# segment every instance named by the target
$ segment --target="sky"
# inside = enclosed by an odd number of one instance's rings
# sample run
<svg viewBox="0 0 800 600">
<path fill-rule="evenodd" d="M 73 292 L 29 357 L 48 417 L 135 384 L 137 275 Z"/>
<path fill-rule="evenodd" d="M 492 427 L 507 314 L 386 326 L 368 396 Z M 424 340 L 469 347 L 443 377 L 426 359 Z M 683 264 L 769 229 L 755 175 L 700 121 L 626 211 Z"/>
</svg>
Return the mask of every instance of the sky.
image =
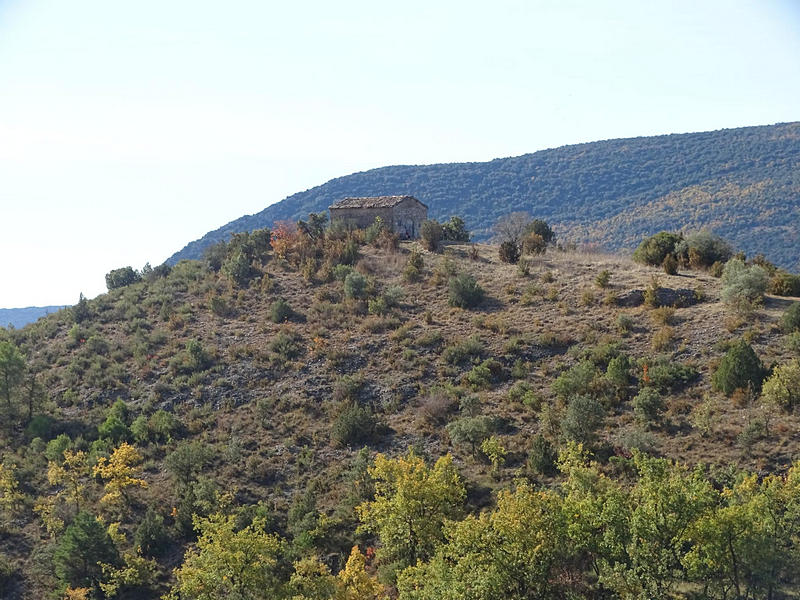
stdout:
<svg viewBox="0 0 800 600">
<path fill-rule="evenodd" d="M 117 267 L 159 264 L 190 241 L 234 219 L 338 176 L 386 165 L 489 160 L 567 144 L 612 138 L 698 131 L 800 120 L 800 0 L 492 0 L 357 1 L 185 0 L 0 0 L 0 308 L 74 304 L 81 292 L 90 298 L 105 291 L 104 274 Z"/>
</svg>

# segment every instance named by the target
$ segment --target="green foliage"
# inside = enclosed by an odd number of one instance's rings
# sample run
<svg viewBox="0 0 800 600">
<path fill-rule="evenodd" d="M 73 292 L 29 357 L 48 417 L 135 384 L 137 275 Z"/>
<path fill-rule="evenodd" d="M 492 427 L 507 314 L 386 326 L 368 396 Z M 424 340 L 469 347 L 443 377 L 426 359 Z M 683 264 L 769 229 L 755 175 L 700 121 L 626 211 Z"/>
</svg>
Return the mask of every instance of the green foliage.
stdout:
<svg viewBox="0 0 800 600">
<path fill-rule="evenodd" d="M 442 530 L 446 519 L 457 516 L 467 493 L 449 454 L 439 458 L 433 467 L 428 467 L 421 458 L 411 453 L 392 460 L 379 453 L 369 471 L 375 483 L 375 499 L 357 506 L 357 512 L 362 524 L 360 529 L 377 534 L 381 543 L 379 554 L 382 560 L 400 569 L 431 557 L 436 547 L 444 538 Z"/>
<path fill-rule="evenodd" d="M 471 454 L 474 458 L 476 448 L 480 443 L 490 435 L 494 428 L 493 422 L 491 418 L 484 416 L 467 416 L 456 420 L 447 425 L 447 431 L 451 439 L 454 444 L 470 444 Z"/>
<path fill-rule="evenodd" d="M 78 302 L 70 309 L 75 323 L 81 323 L 87 320 L 93 315 L 90 307 L 88 301 L 82 293 L 80 293 Z"/>
<path fill-rule="evenodd" d="M 735 258 L 726 263 L 722 275 L 722 286 L 721 297 L 724 302 L 739 311 L 747 311 L 762 301 L 768 281 L 768 276 L 764 268 L 758 265 L 746 265 L 741 259 Z"/>
<path fill-rule="evenodd" d="M 343 287 L 345 296 L 348 298 L 362 298 L 365 294 L 367 283 L 366 277 L 357 271 L 349 272 L 344 280 Z"/>
<path fill-rule="evenodd" d="M 645 387 L 634 397 L 632 402 L 636 418 L 639 423 L 645 426 L 649 426 L 653 424 L 657 424 L 660 420 L 665 407 L 663 399 L 660 393 L 655 389 L 651 387 Z"/>
<path fill-rule="evenodd" d="M 443 228 L 436 220 L 430 219 L 423 222 L 420 227 L 420 239 L 424 248 L 429 251 L 434 251 L 438 250 L 441 241 L 443 237 Z"/>
<path fill-rule="evenodd" d="M 631 375 L 630 376 L 631 362 L 628 356 L 624 354 L 619 355 L 610 359 L 606 371 L 606 378 L 620 391 L 627 387 L 630 383 Z"/>
<path fill-rule="evenodd" d="M 597 432 L 601 427 L 605 417 L 605 410 L 600 402 L 588 395 L 575 395 L 569 399 L 565 413 L 561 423 L 562 434 L 566 440 L 590 445 L 596 441 Z"/>
<path fill-rule="evenodd" d="M 800 331 L 800 302 L 795 302 L 786 309 L 781 319 L 781 325 L 785 333 L 790 333 Z"/>
<path fill-rule="evenodd" d="M 487 389 L 504 378 L 504 370 L 502 364 L 498 361 L 494 359 L 487 359 L 480 364 L 474 366 L 464 377 L 464 381 L 474 390 L 478 390 Z"/>
<path fill-rule="evenodd" d="M 597 369 L 592 361 L 585 360 L 578 363 L 557 377 L 552 383 L 551 388 L 556 395 L 562 399 L 567 399 L 573 396 L 586 394 L 591 392 L 593 383 L 597 373 Z"/>
<path fill-rule="evenodd" d="M 257 519 L 242 529 L 237 529 L 235 516 L 215 514 L 206 519 L 195 518 L 195 526 L 199 534 L 196 547 L 186 553 L 182 566 L 174 571 L 176 580 L 168 599 L 216 600 L 223 598 L 234 598 L 242 600 L 254 600 L 267 597 L 279 597 L 280 583 L 278 568 L 278 558 L 282 545 L 280 538 L 266 531 L 266 525 L 263 519 Z"/>
<path fill-rule="evenodd" d="M 114 269 L 105 275 L 105 280 L 107 288 L 110 291 L 127 286 L 140 281 L 142 276 L 130 266 L 120 268 Z"/>
<path fill-rule="evenodd" d="M 498 255 L 501 261 L 506 263 L 515 264 L 519 261 L 520 255 L 520 250 L 519 245 L 511 241 L 506 240 L 506 241 L 501 242 L 498 248 Z"/>
<path fill-rule="evenodd" d="M 662 231 L 642 241 L 633 254 L 633 259 L 637 262 L 653 266 L 661 266 L 668 255 L 674 255 L 676 251 L 676 246 L 684 239 L 681 234 Z"/>
<path fill-rule="evenodd" d="M 274 323 L 282 323 L 291 319 L 294 313 L 288 302 L 284 298 L 279 298 L 270 305 L 270 320 Z"/>
<path fill-rule="evenodd" d="M 140 551 L 142 555 L 149 557 L 159 557 L 167 548 L 170 542 L 170 538 L 169 533 L 164 523 L 164 518 L 151 508 L 148 508 L 134 535 L 134 545 Z"/>
<path fill-rule="evenodd" d="M 693 268 L 709 268 L 716 262 L 725 263 L 733 256 L 733 250 L 730 244 L 721 237 L 707 230 L 703 230 L 687 234 L 683 240 L 676 244 L 675 251 L 684 263 Z"/>
<path fill-rule="evenodd" d="M 461 342 L 457 342 L 445 348 L 441 356 L 445 362 L 454 365 L 461 364 L 469 360 L 473 360 L 482 356 L 486 349 L 479 336 L 473 335 Z"/>
<path fill-rule="evenodd" d="M 653 387 L 664 393 L 677 390 L 695 380 L 699 374 L 696 368 L 690 365 L 674 362 L 670 359 L 664 357 L 643 361 L 642 368 L 647 367 L 647 377 L 643 372 L 641 383 L 646 386 Z"/>
<path fill-rule="evenodd" d="M 463 219 L 457 216 L 451 216 L 449 221 L 442 224 L 442 239 L 448 241 L 465 242 L 469 242 L 470 238 L 470 234 Z"/>
<path fill-rule="evenodd" d="M 349 402 L 340 411 L 331 427 L 331 439 L 341 446 L 356 446 L 371 442 L 375 435 L 377 427 L 377 421 L 371 410 L 367 407 L 360 406 L 355 402 Z"/>
<path fill-rule="evenodd" d="M 528 454 L 527 463 L 528 467 L 535 473 L 548 476 L 555 474 L 556 470 L 557 453 L 550 442 L 540 433 L 533 437 L 530 450 Z"/>
<path fill-rule="evenodd" d="M 442 544 L 428 563 L 419 563 L 401 573 L 397 580 L 400 598 L 404 600 L 460 600 L 466 598 L 478 600 L 541 598 L 550 599 L 570 597 L 558 582 L 557 572 L 566 562 L 570 546 L 566 519 L 561 507 L 561 500 L 554 492 L 534 490 L 528 483 L 519 482 L 513 491 L 507 490 L 499 492 L 496 509 L 456 522 L 448 522 L 445 528 L 446 543 Z"/>
<path fill-rule="evenodd" d="M 450 305 L 466 309 L 474 308 L 482 302 L 484 295 L 484 291 L 472 275 L 465 273 L 460 273 L 450 278 L 448 287 L 449 295 L 448 297 Z"/>
<path fill-rule="evenodd" d="M 800 275 L 794 275 L 782 270 L 777 270 L 771 277 L 768 284 L 768 292 L 780 296 L 788 296 L 795 297 L 800 296 Z"/>
<path fill-rule="evenodd" d="M 14 405 L 12 398 L 17 388 L 22 384 L 25 370 L 25 358 L 14 343 L 9 341 L 0 340 L 0 396 L 5 403 L 5 415 L 6 425 L 10 428 L 15 415 Z"/>
<path fill-rule="evenodd" d="M 56 577 L 63 583 L 75 587 L 83 587 L 96 588 L 102 577 L 102 569 L 99 563 L 116 564 L 119 560 L 118 553 L 104 526 L 93 516 L 85 512 L 79 512 L 73 522 L 65 531 L 59 540 L 53 556 Z"/>
<path fill-rule="evenodd" d="M 800 359 L 794 359 L 786 363 L 775 367 L 772 374 L 764 383 L 762 393 L 762 398 L 768 404 L 780 407 L 786 410 L 790 411 L 800 404 Z"/>
<path fill-rule="evenodd" d="M 728 350 L 712 376 L 712 384 L 715 389 L 729 395 L 738 389 L 746 389 L 751 388 L 757 393 L 761 390 L 761 386 L 765 373 L 763 365 L 751 346 L 743 340 L 738 340 Z"/>
<path fill-rule="evenodd" d="M 551 244 L 555 239 L 555 234 L 554 232 L 547 222 L 541 219 L 533 219 L 526 225 L 525 232 L 528 234 L 534 234 L 539 236 L 543 241 L 545 245 Z"/>
<path fill-rule="evenodd" d="M 610 282 L 611 278 L 611 273 L 609 270 L 605 269 L 598 274 L 595 279 L 595 283 L 598 287 L 603 288 L 607 288 Z"/>
</svg>

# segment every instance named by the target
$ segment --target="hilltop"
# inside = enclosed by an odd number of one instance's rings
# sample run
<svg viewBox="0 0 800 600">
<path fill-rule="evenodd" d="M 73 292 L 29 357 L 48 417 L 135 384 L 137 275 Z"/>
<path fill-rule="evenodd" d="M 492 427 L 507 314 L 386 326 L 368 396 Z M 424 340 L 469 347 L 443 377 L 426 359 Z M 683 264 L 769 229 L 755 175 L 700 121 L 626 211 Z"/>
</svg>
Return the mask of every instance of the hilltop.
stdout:
<svg viewBox="0 0 800 600">
<path fill-rule="evenodd" d="M 344 176 L 291 196 L 254 215 L 243 216 L 189 244 L 167 260 L 171 265 L 184 258 L 200 259 L 204 248 L 228 239 L 232 233 L 273 226 L 276 221 L 302 219 L 344 197 L 410 193 L 429 206 L 431 218 L 445 219 L 454 214 L 462 216 L 478 241 L 489 238 L 492 224 L 501 216 L 514 211 L 526 211 L 553 224 L 562 240 L 596 245 L 614 251 L 633 248 L 644 237 L 660 230 L 709 228 L 749 254 L 763 253 L 769 260 L 785 268 L 800 270 L 800 258 L 795 249 L 800 246 L 800 122 L 707 132 L 618 139 L 566 146 L 487 162 L 390 166 Z"/>
<path fill-rule="evenodd" d="M 521 266 L 499 262 L 496 245 L 447 244 L 440 252 L 426 252 L 415 241 L 399 244 L 385 233 L 327 234 L 308 239 L 261 232 L 217 248 L 206 262 L 188 261 L 151 271 L 141 280 L 48 316 L 20 330 L 0 332 L 24 357 L 25 370 L 2 436 L 5 471 L 18 481 L 19 499 L 3 505 L 5 535 L 0 543 L 2 581 L 10 597 L 41 597 L 66 581 L 58 551 L 66 544 L 65 528 L 77 518 L 74 504 L 117 524 L 113 539 L 120 556 L 149 576 L 120 583 L 124 598 L 152 598 L 176 582 L 173 573 L 195 541 L 191 515 L 234 514 L 238 528 L 257 525 L 286 541 L 279 554 L 279 580 L 288 582 L 294 560 L 320 558 L 334 573 L 343 568 L 353 543 L 388 548 L 386 539 L 357 528 L 356 506 L 373 498 L 375 452 L 398 458 L 410 449 L 430 462 L 448 454 L 466 484 L 464 513 L 495 508 L 495 493 L 527 482 L 554 491 L 566 481 L 556 468 L 555 454 L 579 440 L 591 451 L 603 476 L 627 487 L 643 469 L 638 451 L 707 467 L 704 473 L 717 488 L 734 485 L 737 470 L 783 475 L 800 452 L 800 418 L 743 393 L 727 395 L 713 388 L 711 379 L 731 347 L 745 339 L 765 366 L 783 365 L 800 354 L 799 334 L 787 335 L 780 324 L 793 299 L 770 297 L 743 316 L 721 301 L 720 280 L 703 270 L 683 270 L 672 276 L 617 255 L 556 250 L 525 259 Z M 79 469 L 102 465 L 125 442 L 140 459 L 126 476 L 142 482 L 111 501 L 101 478 Z M 454 280 L 468 287 L 471 276 L 484 292 L 469 309 L 452 306 Z M 598 581 L 582 561 L 570 565 L 573 588 L 591 597 Z M 379 551 L 380 577 L 390 584 L 400 568 Z M 135 560 L 143 545 L 147 564 Z M 680 569 L 675 581 L 694 576 Z"/>
</svg>

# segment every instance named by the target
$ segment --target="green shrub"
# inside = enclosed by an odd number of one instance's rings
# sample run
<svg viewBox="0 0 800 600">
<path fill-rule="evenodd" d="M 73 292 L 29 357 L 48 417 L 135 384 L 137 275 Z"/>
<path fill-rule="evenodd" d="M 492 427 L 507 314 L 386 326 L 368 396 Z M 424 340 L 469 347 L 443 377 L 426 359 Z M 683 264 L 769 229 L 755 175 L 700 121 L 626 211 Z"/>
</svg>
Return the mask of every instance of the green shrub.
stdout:
<svg viewBox="0 0 800 600">
<path fill-rule="evenodd" d="M 332 270 L 334 278 L 339 281 L 343 282 L 350 273 L 354 270 L 352 266 L 348 264 L 337 264 Z"/>
<path fill-rule="evenodd" d="M 474 458 L 476 448 L 483 440 L 489 437 L 494 429 L 494 425 L 491 418 L 484 416 L 467 416 L 458 419 L 448 424 L 446 428 L 453 444 L 469 444 L 471 449 L 471 454 Z"/>
<path fill-rule="evenodd" d="M 603 422 L 605 415 L 604 408 L 600 402 L 588 395 L 577 395 L 570 398 L 561 424 L 562 434 L 567 440 L 590 445 L 594 443 L 597 433 Z"/>
<path fill-rule="evenodd" d="M 583 360 L 558 376 L 552 383 L 551 388 L 556 395 L 562 399 L 566 399 L 572 396 L 584 394 L 588 394 L 591 390 L 592 384 L 597 373 L 594 363 L 588 360 Z"/>
<path fill-rule="evenodd" d="M 722 284 L 721 299 L 727 304 L 740 311 L 747 311 L 762 300 L 767 287 L 768 275 L 764 268 L 758 265 L 746 265 L 741 259 L 735 258 L 726 263 L 722 275 Z"/>
<path fill-rule="evenodd" d="M 498 254 L 501 261 L 506 263 L 515 264 L 517 263 L 520 257 L 520 249 L 518 244 L 512 241 L 505 240 L 498 246 Z"/>
<path fill-rule="evenodd" d="M 760 390 L 765 373 L 762 363 L 750 345 L 743 340 L 739 340 L 730 347 L 712 376 L 712 384 L 715 389 L 727 395 L 731 395 L 735 390 L 752 388 L 757 394 Z"/>
<path fill-rule="evenodd" d="M 367 283 L 366 277 L 360 273 L 356 271 L 351 272 L 345 277 L 343 287 L 345 296 L 348 298 L 361 298 L 364 296 Z"/>
<path fill-rule="evenodd" d="M 287 361 L 296 358 L 302 354 L 302 348 L 297 342 L 294 336 L 284 332 L 279 332 L 268 345 L 269 350 L 276 354 L 282 360 Z"/>
<path fill-rule="evenodd" d="M 777 271 L 770 279 L 768 286 L 769 293 L 781 296 L 792 296 L 790 297 L 800 296 L 800 275 L 794 275 L 784 271 Z"/>
<path fill-rule="evenodd" d="M 93 516 L 85 512 L 80 512 L 58 541 L 53 556 L 54 573 L 62 584 L 77 587 L 91 587 L 101 580 L 103 575 L 100 563 L 115 565 L 119 562 L 118 552 L 104 525 Z"/>
<path fill-rule="evenodd" d="M 597 275 L 595 279 L 595 283 L 598 287 L 603 288 L 607 288 L 610 282 L 611 276 L 611 272 L 608 270 L 603 270 Z"/>
<path fill-rule="evenodd" d="M 224 262 L 222 266 L 221 271 L 230 278 L 233 282 L 242 287 L 249 285 L 250 281 L 260 273 L 252 264 L 252 259 L 241 249 L 236 249 Z"/>
<path fill-rule="evenodd" d="M 216 315 L 222 317 L 226 317 L 231 315 L 233 311 L 231 306 L 226 298 L 215 294 L 209 298 L 209 309 Z"/>
<path fill-rule="evenodd" d="M 555 238 L 554 232 L 547 222 L 541 219 L 532 219 L 527 225 L 525 229 L 526 233 L 530 234 L 531 233 L 535 234 L 541 237 L 545 244 L 549 244 L 553 242 Z"/>
<path fill-rule="evenodd" d="M 789 333 L 800 331 L 800 302 L 796 302 L 789 306 L 784 313 L 781 320 L 781 325 L 784 332 Z"/>
<path fill-rule="evenodd" d="M 629 333 L 634 327 L 634 322 L 633 318 L 629 315 L 623 313 L 619 313 L 616 319 L 616 325 L 618 330 L 622 333 Z"/>
<path fill-rule="evenodd" d="M 800 404 L 800 359 L 794 359 L 785 364 L 777 366 L 770 377 L 764 382 L 762 394 L 762 398 L 768 403 L 790 411 Z"/>
<path fill-rule="evenodd" d="M 287 301 L 283 298 L 279 298 L 273 302 L 270 307 L 270 320 L 274 323 L 283 323 L 289 321 L 292 317 L 294 313 L 293 310 Z"/>
<path fill-rule="evenodd" d="M 472 275 L 462 273 L 450 278 L 449 283 L 449 301 L 450 305 L 466 309 L 472 308 L 480 304 L 484 296 L 484 291 Z"/>
<path fill-rule="evenodd" d="M 661 264 L 664 271 L 667 275 L 676 275 L 678 271 L 678 261 L 673 254 L 668 254 L 664 259 Z"/>
<path fill-rule="evenodd" d="M 134 535 L 134 545 L 143 556 L 155 558 L 161 556 L 167 548 L 170 542 L 170 537 L 162 516 L 155 512 L 152 508 L 148 508 L 141 522 L 137 528 Z"/>
<path fill-rule="evenodd" d="M 442 239 L 447 241 L 466 242 L 470 241 L 470 232 L 466 229 L 465 222 L 459 216 L 452 216 L 448 222 L 442 224 Z"/>
<path fill-rule="evenodd" d="M 647 375 L 642 375 L 642 383 L 644 386 L 653 387 L 664 393 L 670 391 L 674 391 L 696 379 L 699 375 L 697 369 L 690 365 L 672 362 L 671 359 L 663 359 L 647 360 L 642 362 L 643 372 L 646 366 L 647 371 Z"/>
<path fill-rule="evenodd" d="M 683 262 L 693 268 L 708 268 L 717 262 L 724 263 L 730 259 L 733 254 L 730 244 L 721 237 L 706 230 L 702 230 L 687 235 L 684 239 L 677 244 L 675 250 Z"/>
<path fill-rule="evenodd" d="M 109 291 L 130 285 L 141 280 L 141 275 L 130 266 L 116 269 L 111 271 L 105 275 L 106 286 Z"/>
<path fill-rule="evenodd" d="M 384 315 L 388 312 L 389 308 L 387 303 L 383 295 L 378 297 L 369 299 L 368 304 L 368 310 L 369 314 L 377 315 L 379 316 Z"/>
<path fill-rule="evenodd" d="M 39 438 L 43 440 L 49 440 L 52 434 L 55 423 L 54 419 L 47 415 L 34 415 L 25 428 L 25 435 L 27 439 L 31 440 L 35 438 Z"/>
<path fill-rule="evenodd" d="M 554 475 L 557 471 L 556 464 L 558 456 L 556 450 L 548 440 L 541 434 L 536 434 L 533 439 L 527 460 L 528 468 L 535 473 L 548 476 Z"/>
<path fill-rule="evenodd" d="M 377 421 L 369 408 L 361 406 L 353 402 L 347 404 L 338 414 L 331 428 L 331 437 L 338 445 L 351 447 L 371 442 L 377 429 Z"/>
<path fill-rule="evenodd" d="M 498 361 L 494 359 L 487 359 L 480 364 L 474 366 L 464 377 L 465 383 L 475 390 L 489 389 L 492 384 L 501 380 L 504 374 L 502 364 Z"/>
<path fill-rule="evenodd" d="M 478 358 L 483 355 L 485 349 L 483 344 L 477 335 L 473 335 L 465 340 L 446 347 L 442 355 L 445 362 L 455 365 Z"/>
<path fill-rule="evenodd" d="M 662 231 L 642 241 L 633 254 L 633 259 L 637 262 L 653 266 L 661 266 L 666 256 L 675 253 L 676 245 L 680 243 L 684 238 L 679 234 Z"/>
<path fill-rule="evenodd" d="M 664 403 L 661 395 L 655 388 L 647 387 L 640 390 L 638 394 L 632 399 L 635 417 L 641 424 L 646 426 L 659 421 L 664 410 Z"/>
<path fill-rule="evenodd" d="M 111 415 L 98 427 L 98 433 L 101 438 L 109 439 L 116 443 L 128 440 L 130 437 L 130 431 L 127 425 L 120 419 L 117 416 Z"/>
<path fill-rule="evenodd" d="M 626 388 L 630 383 L 631 375 L 630 377 L 631 362 L 627 355 L 621 354 L 609 360 L 606 372 L 606 377 L 613 385 L 619 389 Z"/>
<path fill-rule="evenodd" d="M 423 247 L 430 251 L 435 251 L 438 249 L 443 236 L 443 227 L 435 220 L 429 220 L 422 222 L 420 229 L 420 237 Z"/>
</svg>

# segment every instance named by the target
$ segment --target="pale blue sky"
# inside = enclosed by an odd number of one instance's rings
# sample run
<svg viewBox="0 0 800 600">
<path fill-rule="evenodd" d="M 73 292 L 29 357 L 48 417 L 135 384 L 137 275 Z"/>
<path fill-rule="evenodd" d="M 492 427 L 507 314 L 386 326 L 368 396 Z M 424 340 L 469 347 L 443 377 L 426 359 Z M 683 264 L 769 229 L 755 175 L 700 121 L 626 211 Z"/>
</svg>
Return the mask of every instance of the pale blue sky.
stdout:
<svg viewBox="0 0 800 600">
<path fill-rule="evenodd" d="M 116 266 L 158 264 L 186 243 L 231 220 L 336 176 L 389 164 L 488 160 L 581 141 L 773 123 L 800 119 L 800 0 L 528 1 L 287 2 L 168 0 L 0 0 L 0 307 L 74 303 L 81 291 L 92 296 L 104 290 L 104 274 Z"/>
</svg>

